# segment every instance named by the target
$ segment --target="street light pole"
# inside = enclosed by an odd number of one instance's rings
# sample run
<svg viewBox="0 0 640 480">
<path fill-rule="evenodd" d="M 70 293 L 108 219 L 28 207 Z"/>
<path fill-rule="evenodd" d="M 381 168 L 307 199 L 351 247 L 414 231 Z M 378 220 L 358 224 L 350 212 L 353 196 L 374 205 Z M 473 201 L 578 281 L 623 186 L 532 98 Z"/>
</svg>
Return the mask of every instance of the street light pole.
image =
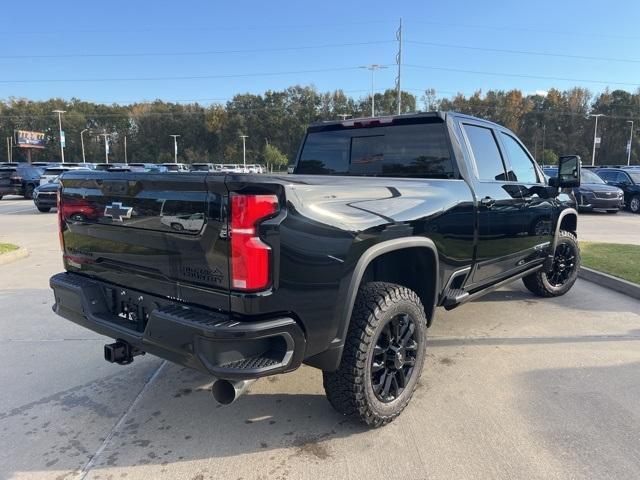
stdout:
<svg viewBox="0 0 640 480">
<path fill-rule="evenodd" d="M 61 119 L 61 114 L 66 113 L 66 111 L 60 110 L 55 110 L 51 113 L 58 113 L 59 125 L 60 146 L 61 154 L 61 162 L 63 163 L 65 162 L 64 155 L 64 141 L 62 128 Z"/>
<path fill-rule="evenodd" d="M 177 138 L 181 136 L 179 135 L 169 135 L 174 138 L 174 163 L 178 164 L 177 160 L 178 150 L 177 142 Z"/>
<path fill-rule="evenodd" d="M 594 137 L 593 139 L 592 160 L 592 164 L 590 165 L 594 166 L 595 164 L 595 154 L 596 148 L 597 132 L 598 118 L 602 116 L 606 116 L 603 114 L 594 114 L 589 116 L 594 117 L 595 117 Z"/>
<path fill-rule="evenodd" d="M 375 98 L 374 77 L 375 71 L 379 69 L 384 69 L 388 67 L 378 64 L 370 64 L 368 65 L 360 66 L 360 68 L 367 69 L 371 71 L 371 117 L 375 117 Z"/>
<path fill-rule="evenodd" d="M 248 138 L 248 136 L 246 135 L 240 135 L 240 138 L 242 138 L 243 146 L 243 163 L 244 169 L 246 172 L 246 138 Z"/>
<path fill-rule="evenodd" d="M 630 163 L 631 151 L 632 146 L 633 134 L 633 126 L 634 122 L 632 120 L 628 120 L 627 123 L 630 123 L 630 133 L 628 149 L 627 153 L 628 155 L 627 164 L 629 167 Z"/>
<path fill-rule="evenodd" d="M 124 156 L 125 164 L 128 164 L 127 153 L 127 137 L 125 134 L 124 139 Z"/>
<path fill-rule="evenodd" d="M 105 163 L 109 164 L 108 155 L 109 150 L 108 145 L 108 136 L 111 135 L 105 132 L 99 135 L 104 136 L 105 140 Z"/>
<path fill-rule="evenodd" d="M 84 141 L 83 136 L 84 132 L 88 131 L 88 129 L 83 129 L 80 134 L 81 138 L 81 145 L 82 153 L 83 163 L 86 163 L 85 152 Z"/>
</svg>

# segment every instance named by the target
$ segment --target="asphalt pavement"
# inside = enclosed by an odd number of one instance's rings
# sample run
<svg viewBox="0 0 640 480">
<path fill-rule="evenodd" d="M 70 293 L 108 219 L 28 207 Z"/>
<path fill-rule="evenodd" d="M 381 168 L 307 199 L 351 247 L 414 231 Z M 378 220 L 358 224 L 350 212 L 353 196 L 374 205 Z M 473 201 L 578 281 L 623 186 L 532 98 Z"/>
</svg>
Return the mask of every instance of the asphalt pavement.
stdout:
<svg viewBox="0 0 640 480">
<path fill-rule="evenodd" d="M 544 300 L 531 296 L 519 282 L 450 312 L 440 310 L 429 333 L 428 360 L 412 403 L 396 421 L 382 429 L 368 430 L 336 414 L 324 398 L 320 372 L 306 366 L 290 374 L 266 378 L 255 383 L 248 394 L 226 408 L 216 404 L 207 390 L 212 378 L 146 355 L 127 367 L 108 364 L 102 358 L 102 344 L 110 341 L 52 314 L 48 278 L 62 269 L 54 213 L 40 214 L 27 200 L 0 200 L 0 242 L 8 241 L 28 247 L 30 256 L 0 269 L 0 460 L 0 478 L 7 479 L 319 479 L 394 478 L 435 479 L 588 479 L 599 478 L 638 479 L 640 460 L 640 302 L 582 280 L 564 297 Z M 607 222 L 627 217 L 601 216 Z M 588 230 L 583 216 L 579 227 Z"/>
<path fill-rule="evenodd" d="M 628 211 L 621 211 L 616 214 L 609 214 L 605 212 L 597 212 L 581 213 L 579 216 L 579 222 L 578 235 L 580 240 L 598 242 L 628 244 L 640 245 L 640 215 L 632 213 Z"/>
</svg>

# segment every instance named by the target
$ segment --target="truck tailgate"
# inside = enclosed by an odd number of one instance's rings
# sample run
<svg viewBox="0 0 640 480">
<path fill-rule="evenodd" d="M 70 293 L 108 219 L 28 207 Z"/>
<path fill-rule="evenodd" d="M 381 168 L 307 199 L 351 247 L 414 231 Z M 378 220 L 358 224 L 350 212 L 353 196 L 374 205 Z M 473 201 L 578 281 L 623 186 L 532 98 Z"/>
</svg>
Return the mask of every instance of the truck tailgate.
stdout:
<svg viewBox="0 0 640 480">
<path fill-rule="evenodd" d="M 125 173 L 79 171 L 66 173 L 62 180 L 60 211 L 65 258 L 65 267 L 69 270 L 119 285 L 134 287 L 139 290 L 217 309 L 229 309 L 229 263 L 226 210 L 227 191 L 223 175 L 196 173 L 173 174 Z"/>
</svg>

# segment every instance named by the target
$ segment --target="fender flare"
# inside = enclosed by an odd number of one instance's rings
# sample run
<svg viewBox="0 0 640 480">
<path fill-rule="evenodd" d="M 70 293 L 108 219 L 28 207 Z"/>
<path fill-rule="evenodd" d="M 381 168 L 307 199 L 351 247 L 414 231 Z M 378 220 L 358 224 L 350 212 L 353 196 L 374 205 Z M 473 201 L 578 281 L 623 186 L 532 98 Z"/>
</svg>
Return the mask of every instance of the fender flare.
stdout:
<svg viewBox="0 0 640 480">
<path fill-rule="evenodd" d="M 439 269 L 439 257 L 437 248 L 433 241 L 426 237 L 411 236 L 380 242 L 370 247 L 360 256 L 350 277 L 344 279 L 340 289 L 345 289 L 344 284 L 348 283 L 343 297 L 342 308 L 337 310 L 337 319 L 338 325 L 335 337 L 325 351 L 308 359 L 304 362 L 326 371 L 335 371 L 339 366 L 358 290 L 365 272 L 370 263 L 378 257 L 389 252 L 411 248 L 424 248 L 430 250 L 434 257 L 434 270 L 435 279 L 433 289 L 433 305 L 424 305 L 429 325 L 433 317 L 438 300 L 440 284 Z"/>
<path fill-rule="evenodd" d="M 553 258 L 557 244 L 557 242 L 559 237 L 561 224 L 563 219 L 567 216 L 571 215 L 575 216 L 576 220 L 576 227 L 577 225 L 578 213 L 576 209 L 572 208 L 567 208 L 562 210 L 559 215 L 556 223 L 554 235 L 551 246 L 550 254 Z"/>
</svg>

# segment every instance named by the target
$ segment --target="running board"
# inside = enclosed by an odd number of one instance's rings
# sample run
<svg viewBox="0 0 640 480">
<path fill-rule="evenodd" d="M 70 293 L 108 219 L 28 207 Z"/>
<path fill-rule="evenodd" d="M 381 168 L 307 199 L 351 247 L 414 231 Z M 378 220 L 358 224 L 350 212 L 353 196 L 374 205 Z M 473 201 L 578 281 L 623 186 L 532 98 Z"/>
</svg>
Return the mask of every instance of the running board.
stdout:
<svg viewBox="0 0 640 480">
<path fill-rule="evenodd" d="M 526 276 L 536 272 L 544 267 L 544 265 L 538 265 L 533 268 L 521 272 L 473 293 L 470 293 L 463 289 L 451 289 L 446 292 L 441 304 L 446 310 L 450 310 L 480 297 Z"/>
</svg>

